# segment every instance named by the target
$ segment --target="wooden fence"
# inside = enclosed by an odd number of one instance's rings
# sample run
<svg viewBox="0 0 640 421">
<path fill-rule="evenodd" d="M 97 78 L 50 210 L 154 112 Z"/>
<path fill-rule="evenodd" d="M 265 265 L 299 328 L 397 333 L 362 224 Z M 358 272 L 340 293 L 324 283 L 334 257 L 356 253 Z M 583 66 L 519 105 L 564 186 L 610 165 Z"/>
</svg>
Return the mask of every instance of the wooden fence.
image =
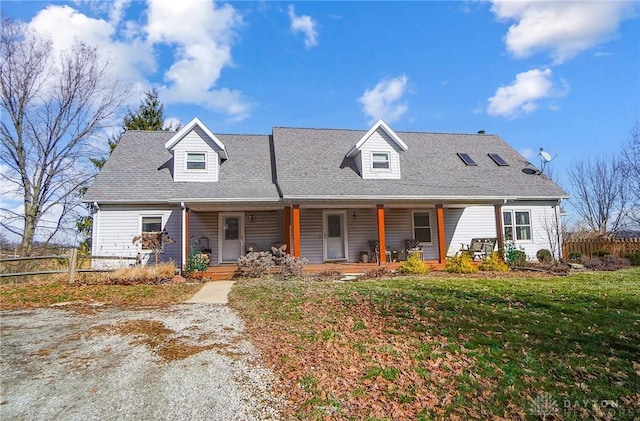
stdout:
<svg viewBox="0 0 640 421">
<path fill-rule="evenodd" d="M 620 257 L 624 257 L 630 254 L 640 253 L 640 238 L 632 238 L 606 239 L 603 238 L 599 239 L 568 239 L 563 242 L 563 255 L 566 259 L 572 253 L 579 252 L 583 256 L 591 256 L 597 251 L 602 250 L 606 250 L 612 255 Z"/>
<path fill-rule="evenodd" d="M 0 259 L 0 279 L 5 278 L 40 275 L 57 274 L 68 274 L 69 284 L 74 282 L 76 273 L 81 272 L 107 272 L 116 270 L 115 268 L 105 269 L 80 268 L 78 262 L 82 260 L 88 260 L 91 262 L 94 260 L 137 260 L 137 257 L 121 256 L 101 256 L 79 255 L 76 249 L 72 249 L 70 254 L 61 255 L 39 256 L 12 258 L 4 258 Z M 9 272 L 7 269 L 7 263 L 35 261 L 37 260 L 60 260 L 66 262 L 66 268 L 61 269 L 43 270 L 39 270 L 16 272 Z"/>
</svg>

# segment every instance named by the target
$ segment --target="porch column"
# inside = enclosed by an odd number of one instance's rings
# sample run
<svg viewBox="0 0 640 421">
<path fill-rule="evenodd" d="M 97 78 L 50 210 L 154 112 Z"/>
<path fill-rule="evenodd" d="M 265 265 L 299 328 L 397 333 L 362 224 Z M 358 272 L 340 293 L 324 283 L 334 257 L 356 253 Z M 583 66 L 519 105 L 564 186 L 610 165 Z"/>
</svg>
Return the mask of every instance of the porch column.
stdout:
<svg viewBox="0 0 640 421">
<path fill-rule="evenodd" d="M 185 270 L 189 253 L 189 209 L 183 205 L 182 210 L 183 217 L 182 220 L 182 235 L 183 233 L 182 242 L 182 260 L 181 264 L 182 270 Z"/>
<path fill-rule="evenodd" d="M 496 232 L 497 236 L 498 252 L 500 257 L 504 260 L 504 233 L 503 224 L 502 209 L 502 205 L 496 204 L 494 206 L 495 212 Z"/>
<path fill-rule="evenodd" d="M 292 205 L 292 221 L 293 243 L 293 257 L 300 257 L 300 209 L 299 205 Z"/>
<path fill-rule="evenodd" d="M 385 230 L 385 226 L 384 205 L 380 204 L 377 207 L 377 220 L 378 234 L 379 256 L 379 263 L 386 263 L 386 247 Z"/>
<path fill-rule="evenodd" d="M 284 209 L 284 242 L 286 245 L 286 252 L 291 255 L 291 207 L 287 206 Z"/>
<path fill-rule="evenodd" d="M 446 263 L 446 253 L 444 215 L 444 210 L 442 204 L 436 204 L 436 216 L 438 236 L 438 249 L 439 263 Z"/>
</svg>

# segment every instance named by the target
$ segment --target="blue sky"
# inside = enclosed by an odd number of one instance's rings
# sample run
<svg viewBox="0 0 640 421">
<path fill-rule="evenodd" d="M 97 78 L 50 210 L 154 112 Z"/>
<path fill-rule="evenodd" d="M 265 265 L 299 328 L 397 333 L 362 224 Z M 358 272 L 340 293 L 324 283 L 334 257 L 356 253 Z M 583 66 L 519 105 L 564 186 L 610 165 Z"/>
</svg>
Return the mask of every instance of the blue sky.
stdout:
<svg viewBox="0 0 640 421">
<path fill-rule="evenodd" d="M 75 37 L 96 46 L 113 60 L 117 75 L 131 85 L 130 105 L 135 108 L 147 88 L 158 87 L 167 116 L 185 123 L 197 116 L 215 133 L 269 133 L 272 126 L 324 127 L 366 129 L 378 118 L 384 118 L 395 131 L 474 132 L 482 129 L 499 135 L 538 165 L 537 150 L 542 147 L 557 157 L 553 164 L 563 183 L 565 171 L 574 161 L 617 151 L 640 115 L 640 3 L 603 1 L 572 2 L 490 1 L 443 2 L 232 2 L 153 0 L 135 0 L 51 2 L 2 0 L 2 13 L 52 35 L 56 48 L 68 48 Z"/>
</svg>

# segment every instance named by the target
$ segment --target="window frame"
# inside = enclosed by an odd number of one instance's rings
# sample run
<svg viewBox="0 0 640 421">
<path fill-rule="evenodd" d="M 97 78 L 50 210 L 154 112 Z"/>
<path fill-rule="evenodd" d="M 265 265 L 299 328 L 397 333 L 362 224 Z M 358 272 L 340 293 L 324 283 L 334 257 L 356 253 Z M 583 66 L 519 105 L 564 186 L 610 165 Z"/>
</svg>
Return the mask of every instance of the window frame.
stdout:
<svg viewBox="0 0 640 421">
<path fill-rule="evenodd" d="M 387 151 L 371 151 L 371 171 L 391 172 L 391 152 Z M 386 156 L 386 161 L 376 161 L 375 159 L 376 155 L 382 156 L 382 155 Z M 380 164 L 381 163 L 385 163 L 388 165 L 385 167 L 376 167 L 375 165 L 376 163 Z"/>
<path fill-rule="evenodd" d="M 533 242 L 533 230 L 532 225 L 531 210 L 527 209 L 516 209 L 504 210 L 503 208 L 502 216 L 504 241 L 525 242 Z M 523 213 L 528 215 L 528 224 L 519 224 L 517 221 L 517 213 Z M 519 232 L 518 228 L 522 228 L 523 227 L 528 228 L 528 234 L 529 238 L 519 238 Z M 511 224 L 507 224 L 505 220 L 505 215 L 509 214 L 511 219 Z M 507 228 L 511 228 L 511 239 L 507 234 Z"/>
<path fill-rule="evenodd" d="M 154 250 L 151 248 L 145 248 L 145 243 L 144 234 L 155 233 L 159 233 L 162 242 L 163 241 L 162 237 L 162 233 L 164 229 L 164 224 L 165 222 L 162 214 L 150 214 L 144 214 L 140 215 L 140 220 L 139 231 L 141 240 L 140 241 L 140 252 L 151 252 Z M 143 219 L 150 218 L 160 219 L 160 231 L 144 231 L 144 227 L 145 223 Z"/>
<path fill-rule="evenodd" d="M 433 223 L 434 220 L 433 215 L 433 211 L 428 209 L 420 209 L 416 210 L 412 210 L 411 214 L 412 234 L 412 238 L 416 239 L 416 228 L 429 228 L 429 233 L 430 241 L 420 241 L 420 245 L 430 245 L 434 243 L 433 234 L 433 228 L 434 230 Z M 415 216 L 417 214 L 427 214 L 428 218 L 429 226 L 424 226 L 416 225 Z"/>
<path fill-rule="evenodd" d="M 185 172 L 208 172 L 208 153 L 205 151 L 185 151 Z M 197 155 L 204 155 L 204 161 L 190 161 L 189 158 L 190 155 Z M 194 163 L 198 163 L 202 162 L 204 164 L 204 168 L 189 168 L 189 164 L 190 162 Z"/>
</svg>

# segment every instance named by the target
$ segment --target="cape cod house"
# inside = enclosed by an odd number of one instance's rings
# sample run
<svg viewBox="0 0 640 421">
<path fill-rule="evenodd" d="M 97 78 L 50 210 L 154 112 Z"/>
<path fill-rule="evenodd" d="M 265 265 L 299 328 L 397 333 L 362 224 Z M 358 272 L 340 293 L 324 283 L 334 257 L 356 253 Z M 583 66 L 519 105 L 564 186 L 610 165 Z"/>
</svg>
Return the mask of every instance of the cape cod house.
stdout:
<svg viewBox="0 0 640 421">
<path fill-rule="evenodd" d="M 166 230 L 175 242 L 166 245 L 161 257 L 184 265 L 191 249 L 210 252 L 212 266 L 232 263 L 249 250 L 269 250 L 272 245 L 286 244 L 290 254 L 306 258 L 309 263 L 338 262 L 357 262 L 373 243 L 393 253 L 380 253 L 380 261 L 402 256 L 407 240 L 419 242 L 424 260 L 442 263 L 475 237 L 497 238 L 499 247 L 506 241 L 514 241 L 533 260 L 538 249 L 554 249 L 551 244 L 561 241 L 556 230 L 561 200 L 569 196 L 497 135 L 396 132 L 381 120 L 368 130 L 316 129 L 274 127 L 269 135 L 216 134 L 196 118 L 177 132 L 153 131 L 127 131 L 83 198 L 94 206 L 92 255 L 134 256 L 147 251 L 144 241 L 133 244 L 132 239 L 144 233 Z"/>
</svg>

